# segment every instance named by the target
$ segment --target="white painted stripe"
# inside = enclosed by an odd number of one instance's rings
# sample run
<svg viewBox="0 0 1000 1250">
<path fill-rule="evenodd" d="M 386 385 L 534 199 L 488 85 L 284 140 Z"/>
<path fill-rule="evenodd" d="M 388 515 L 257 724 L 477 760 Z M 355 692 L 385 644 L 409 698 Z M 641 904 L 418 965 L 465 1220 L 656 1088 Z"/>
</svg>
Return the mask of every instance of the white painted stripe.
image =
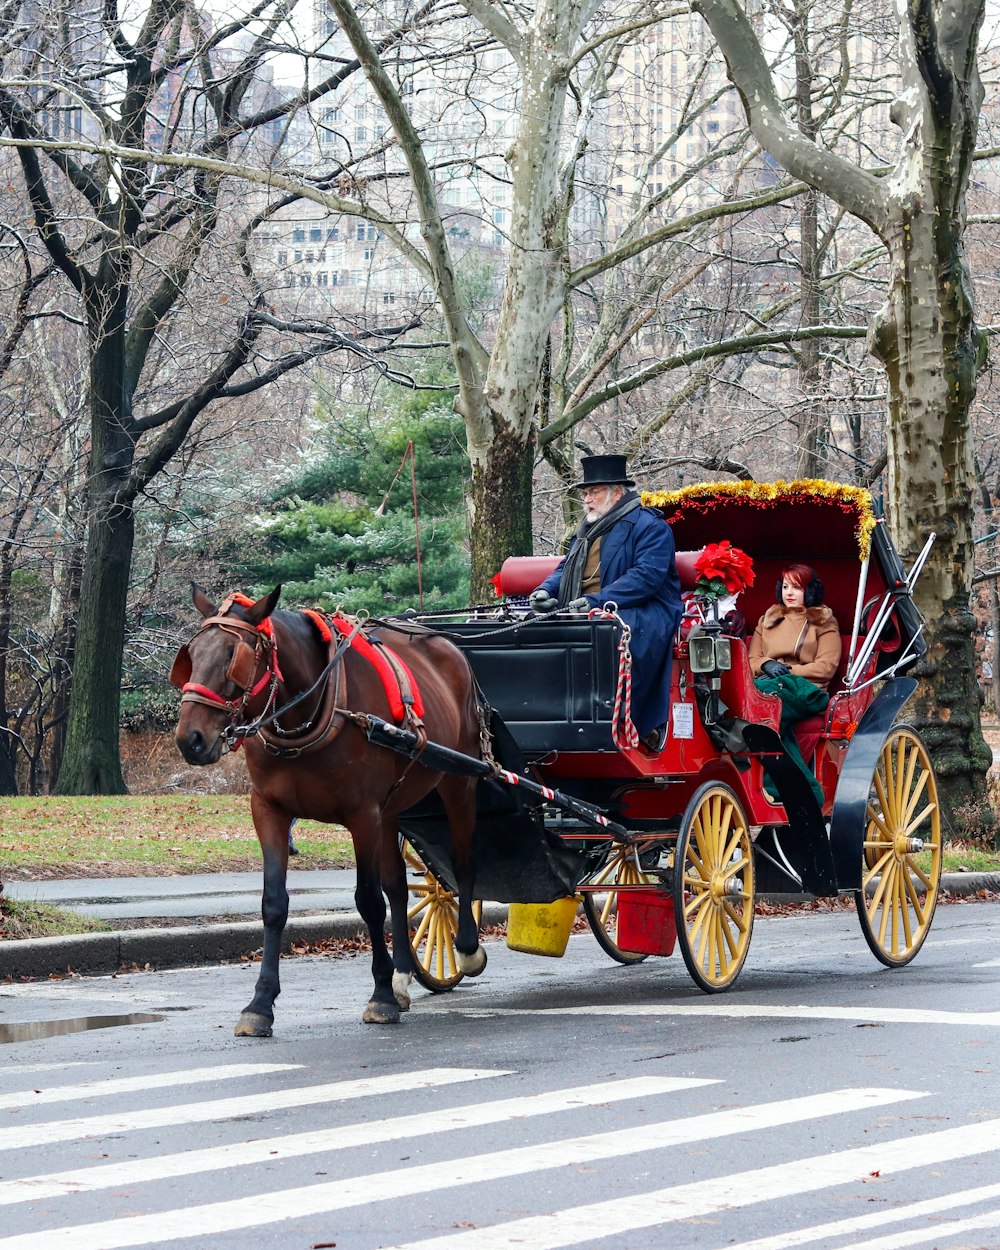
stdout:
<svg viewBox="0 0 1000 1250">
<path fill-rule="evenodd" d="M 629 1004 L 628 1016 L 687 1016 L 747 1019 L 769 1018 L 786 1019 L 821 1019 L 926 1025 L 986 1027 L 1000 1027 L 1000 1011 L 963 1013 L 929 1009 L 910 1008 L 813 1006 L 804 1004 L 783 1006 L 700 1002 L 664 1004 Z M 621 1005 L 591 1004 L 562 1008 L 500 1008 L 492 1011 L 479 1009 L 444 1006 L 441 1010 L 484 1017 L 489 1016 L 621 1016 Z"/>
<path fill-rule="evenodd" d="M 62 1071 L 75 1067 L 89 1066 L 84 1061 L 57 1063 L 20 1064 L 5 1066 L 0 1066 L 0 1078 L 9 1075 L 15 1075 L 19 1077 L 35 1073 L 55 1070 Z"/>
<path fill-rule="evenodd" d="M 640 1077 L 432 1111 L 304 1133 L 231 1144 L 30 1177 L 0 1183 L 0 1205 L 135 1184 L 296 1157 L 314 1153 L 363 1148 L 386 1141 L 454 1131 L 675 1092 L 714 1083 L 710 1080 L 664 1077 Z"/>
<path fill-rule="evenodd" d="M 871 1108 L 926 1096 L 923 1092 L 881 1089 L 846 1090 L 682 1119 L 527 1146 L 375 1174 L 351 1177 L 330 1182 L 182 1209 L 0 1238 L 0 1250 L 113 1250 L 198 1236 L 211 1236 L 408 1196 L 592 1162 L 796 1122 L 811 1121 L 819 1116 Z M 592 1238 L 599 1225 L 588 1221 L 584 1238 L 579 1223 L 569 1243 Z M 626 1199 L 629 1209 L 645 1205 L 646 1197 Z M 1000 1121 L 991 1121 L 975 1128 L 996 1132 Z M 704 1191 L 712 1186 L 697 1186 L 704 1202 Z M 972 1141 L 968 1129 L 964 1141 Z"/>
<path fill-rule="evenodd" d="M 183 1085 L 246 1078 L 277 1072 L 301 1069 L 301 1064 L 240 1064 L 192 1069 L 174 1072 L 150 1073 L 136 1077 L 108 1079 L 38 1090 L 21 1091 L 0 1095 L 0 1110 L 48 1105 L 54 1103 L 152 1090 Z"/>
<path fill-rule="evenodd" d="M 960 1235 L 986 1227 L 995 1233 L 1000 1219 L 1000 1210 L 995 1209 L 972 1217 L 943 1223 L 923 1229 L 913 1229 L 884 1236 L 876 1239 L 854 1244 L 850 1250 L 903 1250 L 932 1241 L 937 1245 L 946 1238 Z"/>
<path fill-rule="evenodd" d="M 1000 958 L 992 960 L 974 963 L 971 967 L 975 968 L 985 968 L 1000 967 Z"/>
<path fill-rule="evenodd" d="M 244 1094 L 230 1098 L 159 1108 L 116 1112 L 105 1115 L 0 1129 L 0 1150 L 21 1149 L 32 1146 L 139 1130 L 215 1121 L 233 1117 L 357 1098 L 425 1087 L 434 1087 L 508 1074 L 505 1070 L 432 1069 L 411 1073 L 393 1073 L 385 1076 L 256 1094 Z"/>
<path fill-rule="evenodd" d="M 621 1236 L 642 1229 L 710 1216 L 722 1211 L 793 1197 L 837 1185 L 858 1184 L 875 1171 L 881 1176 L 1000 1149 L 1000 1118 L 941 1131 L 905 1137 L 828 1154 L 785 1161 L 780 1164 L 567 1209 L 545 1215 L 394 1246 L 390 1250 L 558 1250 L 595 1237 Z"/>
<path fill-rule="evenodd" d="M 737 1244 L 731 1243 L 726 1250 L 791 1250 L 820 1240 L 859 1235 L 888 1224 L 904 1222 L 938 1214 L 956 1207 L 969 1207 L 977 1203 L 1000 1198 L 1000 1183 L 951 1193 L 917 1202 L 908 1202 L 900 1207 L 772 1235 Z M 927 1237 L 935 1238 L 941 1225 L 928 1225 Z M 858 1250 L 858 1243 L 851 1241 L 851 1250 Z M 911 1238 L 915 1235 L 912 1231 L 906 1235 Z"/>
</svg>

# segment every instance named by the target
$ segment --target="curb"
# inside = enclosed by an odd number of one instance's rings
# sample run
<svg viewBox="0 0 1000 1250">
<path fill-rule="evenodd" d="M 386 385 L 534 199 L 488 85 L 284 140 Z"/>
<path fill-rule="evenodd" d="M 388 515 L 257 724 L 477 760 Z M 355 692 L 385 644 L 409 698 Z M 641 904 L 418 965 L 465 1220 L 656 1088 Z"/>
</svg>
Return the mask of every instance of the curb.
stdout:
<svg viewBox="0 0 1000 1250">
<path fill-rule="evenodd" d="M 109 975 L 134 966 L 152 966 L 158 969 L 216 964 L 252 956 L 263 946 L 263 924 L 256 920 L 218 924 L 129 930 L 0 942 L 0 980 L 57 976 L 73 973 L 81 975 Z M 367 938 L 367 928 L 356 910 L 296 918 L 290 915 L 282 936 L 282 953 L 287 953 L 293 943 L 327 940 Z M 486 905 L 482 921 L 489 926 L 506 921 L 506 906 Z"/>
<path fill-rule="evenodd" d="M 257 920 L 221 924 L 127 930 L 62 937 L 0 941 L 0 980 L 57 976 L 73 973 L 81 975 L 108 975 L 134 966 L 162 968 L 194 967 L 250 957 L 263 946 L 262 924 Z M 364 924 L 356 910 L 296 918 L 290 915 L 282 939 L 283 954 L 296 942 L 315 942 L 327 939 L 354 939 L 368 935 Z M 963 897 L 1000 892 L 1000 873 L 951 873 L 942 875 L 941 894 Z M 507 905 L 489 904 L 484 907 L 483 924 L 492 925 L 506 922 Z M 776 894 L 759 896 L 759 900 L 777 905 L 806 902 L 813 896 Z"/>
</svg>

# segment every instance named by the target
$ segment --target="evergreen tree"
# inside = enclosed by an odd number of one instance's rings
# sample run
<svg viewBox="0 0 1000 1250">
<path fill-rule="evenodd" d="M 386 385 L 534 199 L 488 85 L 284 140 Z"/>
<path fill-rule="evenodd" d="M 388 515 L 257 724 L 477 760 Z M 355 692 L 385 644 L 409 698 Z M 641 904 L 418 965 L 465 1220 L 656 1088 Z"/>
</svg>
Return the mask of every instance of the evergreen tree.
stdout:
<svg viewBox="0 0 1000 1250">
<path fill-rule="evenodd" d="M 469 592 L 469 563 L 464 498 L 469 474 L 462 420 L 437 398 L 417 395 L 378 422 L 366 413 L 330 419 L 317 449 L 318 454 L 272 494 L 269 510 L 257 519 L 257 539 L 248 543 L 233 566 L 233 583 L 252 583 L 259 593 L 278 582 L 284 586 L 282 604 L 388 615 L 419 607 L 421 583 L 424 609 L 430 611 L 467 605 Z M 413 473 L 409 455 L 399 468 L 412 441 Z M 418 578 L 417 531 L 419 528 L 420 565 Z M 388 491 L 382 515 L 376 514 Z M 416 510 L 412 495 L 416 478 Z"/>
</svg>

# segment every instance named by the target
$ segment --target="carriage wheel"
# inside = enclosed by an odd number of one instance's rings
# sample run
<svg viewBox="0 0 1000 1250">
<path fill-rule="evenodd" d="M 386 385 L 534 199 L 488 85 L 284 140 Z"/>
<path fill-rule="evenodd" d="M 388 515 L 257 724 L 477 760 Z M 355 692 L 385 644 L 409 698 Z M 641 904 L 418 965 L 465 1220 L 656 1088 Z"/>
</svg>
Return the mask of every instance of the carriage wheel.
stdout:
<svg viewBox="0 0 1000 1250">
<path fill-rule="evenodd" d="M 458 968 L 455 944 L 458 922 L 458 903 L 456 895 L 441 883 L 427 867 L 419 854 L 407 840 L 400 838 L 401 848 L 406 866 L 410 899 L 408 918 L 411 951 L 414 961 L 416 978 L 423 987 L 433 992 L 443 992 L 451 989 L 461 981 L 464 975 Z M 473 912 L 478 926 L 481 920 L 482 902 L 478 900 L 473 903 Z"/>
<path fill-rule="evenodd" d="M 754 913 L 754 861 L 749 826 L 735 793 L 723 783 L 706 783 L 695 792 L 683 816 L 676 846 L 674 880 L 674 907 L 678 942 L 686 965 L 697 986 L 710 993 L 730 988 L 742 970 L 750 944 Z"/>
<path fill-rule="evenodd" d="M 904 966 L 917 954 L 929 930 L 936 905 L 942 868 L 942 849 L 940 811 L 936 781 L 929 755 L 915 731 L 899 724 L 891 730 L 883 746 L 874 775 L 868 801 L 863 849 L 862 888 L 854 895 L 865 940 L 878 960 L 890 967 Z"/>
<path fill-rule="evenodd" d="M 583 891 L 584 911 L 596 939 L 605 952 L 620 963 L 630 965 L 642 962 L 647 955 L 625 951 L 617 942 L 618 920 L 618 888 L 622 886 L 635 886 L 655 883 L 655 878 L 643 872 L 637 861 L 636 847 L 615 846 L 609 858 L 592 880 L 591 884 L 606 887 L 596 892 Z"/>
</svg>

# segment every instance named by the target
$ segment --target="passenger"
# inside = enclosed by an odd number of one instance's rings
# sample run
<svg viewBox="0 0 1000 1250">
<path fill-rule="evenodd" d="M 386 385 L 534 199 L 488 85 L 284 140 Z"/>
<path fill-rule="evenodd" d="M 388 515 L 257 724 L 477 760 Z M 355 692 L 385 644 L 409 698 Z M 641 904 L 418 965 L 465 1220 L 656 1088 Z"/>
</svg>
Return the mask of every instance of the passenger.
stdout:
<svg viewBox="0 0 1000 1250">
<path fill-rule="evenodd" d="M 821 807 L 825 798 L 819 783 L 801 756 L 793 727 L 800 721 L 822 713 L 829 702 L 827 688 L 839 665 L 842 647 L 840 629 L 831 609 L 823 604 L 824 588 L 814 569 L 805 564 L 792 564 L 783 571 L 776 587 L 776 603 L 767 609 L 758 623 L 749 648 L 750 665 L 759 689 L 779 696 L 782 704 L 780 735 L 787 753 L 805 773 Z"/>
<path fill-rule="evenodd" d="M 626 458 L 622 455 L 583 456 L 581 463 L 584 478 L 572 488 L 582 490 L 584 517 L 567 554 L 556 569 L 528 598 L 532 609 L 543 614 L 560 608 L 581 613 L 614 601 L 622 619 L 631 629 L 630 646 L 633 664 L 632 718 L 640 738 L 652 751 L 661 751 L 665 742 L 670 704 L 670 681 L 673 641 L 682 613 L 680 581 L 676 568 L 673 532 L 658 511 L 643 508 L 626 469 Z"/>
</svg>

